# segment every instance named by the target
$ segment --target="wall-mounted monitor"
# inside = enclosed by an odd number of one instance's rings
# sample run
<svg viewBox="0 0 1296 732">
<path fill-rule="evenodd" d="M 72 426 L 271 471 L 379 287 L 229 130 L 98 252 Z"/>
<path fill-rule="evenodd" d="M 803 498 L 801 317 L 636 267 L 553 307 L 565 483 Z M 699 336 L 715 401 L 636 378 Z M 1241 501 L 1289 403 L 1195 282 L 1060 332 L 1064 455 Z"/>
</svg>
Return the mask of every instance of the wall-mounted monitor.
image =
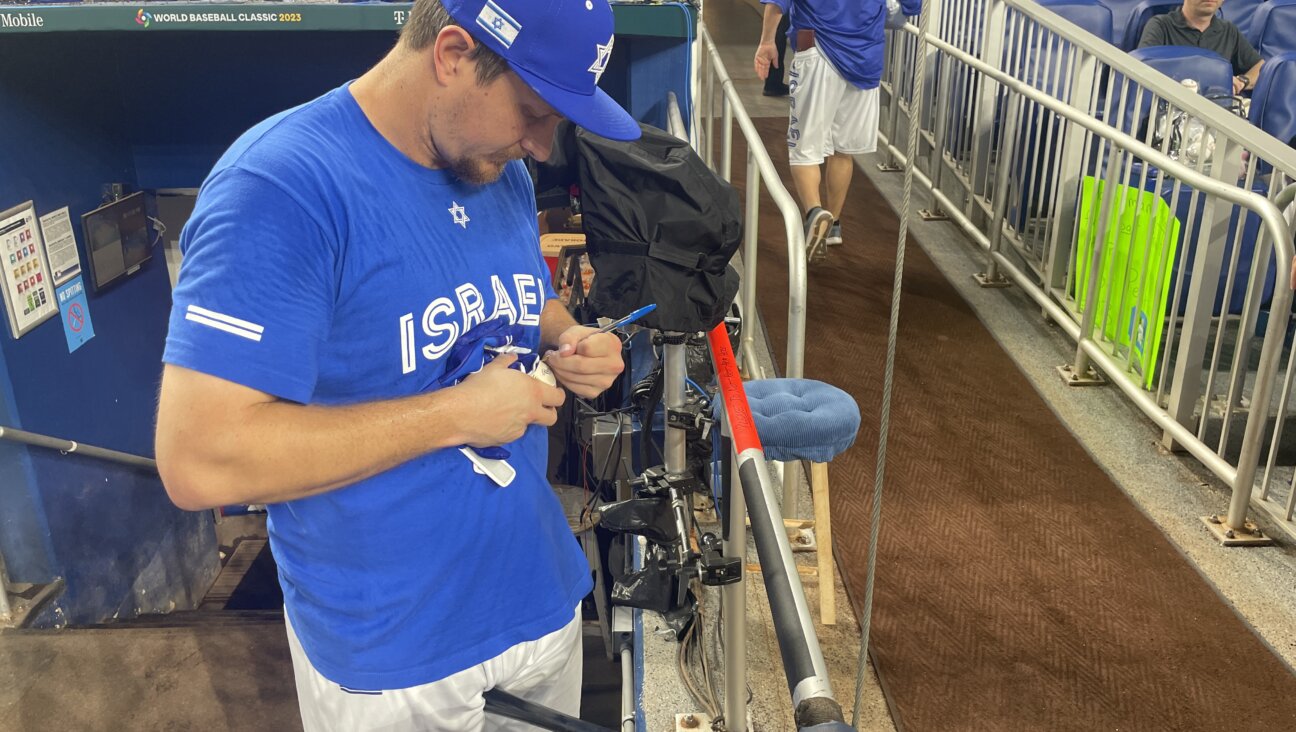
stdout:
<svg viewBox="0 0 1296 732">
<path fill-rule="evenodd" d="M 118 280 L 137 271 L 152 255 L 151 238 L 145 206 L 145 197 L 142 190 L 109 203 L 82 216 L 86 253 L 94 289 L 97 291 Z"/>
</svg>

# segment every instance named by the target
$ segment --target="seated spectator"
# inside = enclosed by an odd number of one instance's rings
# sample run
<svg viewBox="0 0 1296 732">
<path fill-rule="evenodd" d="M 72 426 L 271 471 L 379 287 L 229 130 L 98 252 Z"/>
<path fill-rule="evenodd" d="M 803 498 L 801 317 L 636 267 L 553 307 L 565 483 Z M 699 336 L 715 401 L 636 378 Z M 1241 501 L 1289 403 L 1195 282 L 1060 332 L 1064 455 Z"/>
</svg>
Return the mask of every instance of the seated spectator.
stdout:
<svg viewBox="0 0 1296 732">
<path fill-rule="evenodd" d="M 1216 15 L 1223 0 L 1185 0 L 1181 7 L 1163 15 L 1155 16 L 1147 23 L 1140 38 L 1139 47 L 1170 45 L 1199 47 L 1214 51 L 1231 62 L 1235 76 L 1232 90 L 1235 95 L 1254 88 L 1264 60 L 1234 24 Z"/>
</svg>

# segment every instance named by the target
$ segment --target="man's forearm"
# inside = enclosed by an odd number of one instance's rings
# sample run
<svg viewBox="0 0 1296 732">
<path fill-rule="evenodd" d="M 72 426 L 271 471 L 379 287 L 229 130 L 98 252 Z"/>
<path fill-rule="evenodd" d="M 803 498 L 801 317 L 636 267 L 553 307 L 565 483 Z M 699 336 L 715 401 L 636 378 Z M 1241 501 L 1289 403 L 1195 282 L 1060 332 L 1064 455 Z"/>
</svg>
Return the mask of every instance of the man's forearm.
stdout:
<svg viewBox="0 0 1296 732">
<path fill-rule="evenodd" d="M 157 452 L 159 470 L 174 502 L 185 509 L 197 509 L 244 503 L 276 503 L 323 493 L 360 481 L 432 451 L 464 443 L 460 429 L 471 406 L 452 388 L 400 399 L 349 406 L 304 405 L 273 399 L 231 410 L 209 403 L 239 394 L 193 388 L 193 379 L 213 379 L 205 375 L 168 368 L 163 380 L 163 399 L 159 410 Z M 188 381 L 185 400 L 167 399 L 167 388 L 183 386 L 176 381 Z"/>
<path fill-rule="evenodd" d="M 778 26 L 783 16 L 783 12 L 779 6 L 773 3 L 766 3 L 764 6 L 762 28 L 760 43 L 774 43 Z"/>
</svg>

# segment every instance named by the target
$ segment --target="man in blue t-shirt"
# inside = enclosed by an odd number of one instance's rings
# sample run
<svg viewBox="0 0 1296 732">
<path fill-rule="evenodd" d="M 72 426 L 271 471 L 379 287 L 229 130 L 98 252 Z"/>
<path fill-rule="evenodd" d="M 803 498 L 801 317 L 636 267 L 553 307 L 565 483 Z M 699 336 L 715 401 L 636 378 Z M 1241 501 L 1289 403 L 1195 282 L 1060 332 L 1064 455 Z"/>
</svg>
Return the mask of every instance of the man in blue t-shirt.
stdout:
<svg viewBox="0 0 1296 732">
<path fill-rule="evenodd" d="M 853 156 L 876 150 L 879 106 L 878 89 L 884 63 L 885 43 L 884 29 L 888 13 L 886 0 L 764 0 L 762 35 L 753 61 L 757 75 L 764 80 L 776 62 L 775 33 L 783 16 L 790 16 L 788 36 L 796 50 L 790 68 L 789 160 L 794 185 L 805 215 L 804 226 L 808 258 L 819 258 L 825 246 L 842 244 L 840 219 L 854 169 Z M 917 15 L 921 9 L 921 0 L 901 0 L 901 11 L 906 15 Z"/>
<path fill-rule="evenodd" d="M 173 301 L 158 415 L 155 455 L 172 501 L 191 511 L 229 504 L 267 503 L 269 535 L 285 596 L 286 621 L 303 723 L 307 730 L 477 730 L 483 727 L 483 691 L 498 688 L 574 715 L 579 712 L 581 665 L 579 604 L 591 587 L 590 571 L 546 477 L 546 427 L 554 422 L 565 392 L 517 370 L 546 362 L 561 387 L 586 398 L 602 393 L 622 370 L 619 338 L 577 325 L 555 297 L 539 248 L 534 193 L 521 158 L 546 159 L 560 116 L 609 138 L 638 138 L 638 124 L 596 86 L 613 48 L 613 17 L 606 0 L 417 0 L 393 50 L 359 79 L 256 125 L 232 145 L 208 176 L 181 241 L 184 258 Z"/>
</svg>

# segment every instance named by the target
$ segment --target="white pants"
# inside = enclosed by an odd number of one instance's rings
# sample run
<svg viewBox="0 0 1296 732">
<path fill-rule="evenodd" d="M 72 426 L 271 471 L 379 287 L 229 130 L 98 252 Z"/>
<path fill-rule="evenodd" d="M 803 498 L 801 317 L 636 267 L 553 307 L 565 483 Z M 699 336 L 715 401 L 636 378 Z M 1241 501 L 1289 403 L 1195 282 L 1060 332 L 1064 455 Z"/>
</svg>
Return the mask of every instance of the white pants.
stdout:
<svg viewBox="0 0 1296 732">
<path fill-rule="evenodd" d="M 876 151 L 879 114 L 879 88 L 862 90 L 847 82 L 815 46 L 796 53 L 790 65 L 789 82 L 791 101 L 788 134 L 789 159 L 790 165 L 818 165 L 835 153 L 860 154 Z"/>
<path fill-rule="evenodd" d="M 410 688 L 379 691 L 348 691 L 323 677 L 310 663 L 290 623 L 286 623 L 304 732 L 476 732 L 484 730 L 523 730 L 535 727 L 484 712 L 483 692 L 495 688 L 575 717 L 579 715 L 583 664 L 580 607 L 572 621 L 562 628 L 539 639 L 511 647 L 495 658 L 437 681 Z"/>
</svg>

